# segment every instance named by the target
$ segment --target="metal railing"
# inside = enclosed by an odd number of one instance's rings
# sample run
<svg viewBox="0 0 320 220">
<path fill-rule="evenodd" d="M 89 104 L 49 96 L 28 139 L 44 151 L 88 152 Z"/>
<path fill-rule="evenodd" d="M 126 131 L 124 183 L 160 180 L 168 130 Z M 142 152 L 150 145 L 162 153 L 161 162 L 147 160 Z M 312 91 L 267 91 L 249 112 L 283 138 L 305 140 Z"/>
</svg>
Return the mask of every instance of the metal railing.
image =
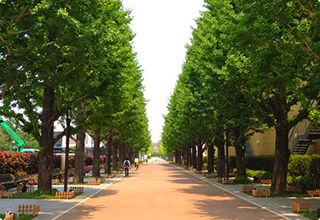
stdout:
<svg viewBox="0 0 320 220">
<path fill-rule="evenodd" d="M 299 140 L 303 139 L 307 139 L 310 133 L 310 122 L 307 120 L 309 119 L 303 119 L 303 120 L 294 126 L 291 130 L 288 140 L 289 149 L 291 153 L 295 150 L 294 149 L 299 141 Z"/>
</svg>

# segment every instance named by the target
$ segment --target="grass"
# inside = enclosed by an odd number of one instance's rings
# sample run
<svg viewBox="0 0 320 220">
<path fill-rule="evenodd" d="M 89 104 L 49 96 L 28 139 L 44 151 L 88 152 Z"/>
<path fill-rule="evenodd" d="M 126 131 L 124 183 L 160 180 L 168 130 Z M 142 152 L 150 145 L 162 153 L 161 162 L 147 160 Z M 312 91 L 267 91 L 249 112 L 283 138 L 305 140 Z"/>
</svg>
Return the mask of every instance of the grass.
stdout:
<svg viewBox="0 0 320 220">
<path fill-rule="evenodd" d="M 299 212 L 299 214 L 310 219 L 316 220 L 320 219 L 317 217 L 317 211 L 303 211 Z"/>
<path fill-rule="evenodd" d="M 14 218 L 14 220 L 29 220 L 35 218 L 31 215 L 33 214 L 19 214 L 19 215 L 18 217 L 15 213 Z M 4 219 L 5 215 L 6 214 L 0 214 L 0 219 Z"/>
<path fill-rule="evenodd" d="M 51 192 L 45 192 L 38 190 L 33 191 L 29 193 L 14 193 L 12 198 L 19 199 L 58 199 L 55 196 L 55 192 L 57 192 L 57 190 L 56 189 L 52 189 Z M 80 195 L 81 195 L 81 193 L 77 193 L 76 191 L 74 198 Z"/>
</svg>

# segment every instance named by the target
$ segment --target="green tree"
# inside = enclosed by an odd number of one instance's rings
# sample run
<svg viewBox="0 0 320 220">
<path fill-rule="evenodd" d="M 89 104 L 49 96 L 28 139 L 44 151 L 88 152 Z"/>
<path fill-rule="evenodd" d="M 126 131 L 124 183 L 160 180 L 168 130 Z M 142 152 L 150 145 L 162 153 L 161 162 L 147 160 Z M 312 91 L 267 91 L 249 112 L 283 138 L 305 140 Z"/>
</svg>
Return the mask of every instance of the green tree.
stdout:
<svg viewBox="0 0 320 220">
<path fill-rule="evenodd" d="M 314 99 L 318 96 L 319 90 L 314 83 L 318 81 L 319 77 L 318 70 L 318 61 L 315 61 L 315 57 L 310 50 L 305 48 L 306 44 L 298 35 L 309 36 L 312 41 L 313 46 L 317 45 L 316 39 L 311 37 L 314 30 L 309 28 L 314 27 L 314 19 L 308 20 L 298 1 L 273 1 L 269 2 L 265 1 L 238 1 L 237 6 L 244 14 L 235 30 L 236 36 L 234 45 L 237 49 L 241 50 L 248 59 L 248 67 L 247 79 L 249 89 L 248 90 L 251 94 L 253 102 L 261 112 L 260 120 L 275 128 L 276 133 L 274 174 L 271 188 L 272 192 L 280 193 L 285 191 L 286 183 L 287 169 L 290 153 L 288 143 L 288 133 L 290 129 L 298 123 L 301 119 L 306 118 L 311 107 Z M 292 117 L 288 117 L 292 112 L 294 106 L 299 112 Z M 288 27 L 291 26 L 294 30 Z"/>
</svg>

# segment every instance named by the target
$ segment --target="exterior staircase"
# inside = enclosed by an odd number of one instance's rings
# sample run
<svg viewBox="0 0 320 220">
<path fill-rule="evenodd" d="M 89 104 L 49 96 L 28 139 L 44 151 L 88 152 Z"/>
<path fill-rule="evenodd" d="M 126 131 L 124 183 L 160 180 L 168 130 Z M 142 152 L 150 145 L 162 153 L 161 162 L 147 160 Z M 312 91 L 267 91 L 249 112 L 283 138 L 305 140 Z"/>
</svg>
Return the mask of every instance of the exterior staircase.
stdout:
<svg viewBox="0 0 320 220">
<path fill-rule="evenodd" d="M 316 144 L 314 140 L 319 139 L 320 139 L 320 130 L 312 129 L 308 120 L 305 120 L 300 123 L 296 125 L 293 129 L 289 138 L 289 142 L 290 146 L 292 146 L 291 150 L 291 154 L 297 154 L 302 155 L 306 154 L 307 150 L 308 150 L 309 146 L 314 145 Z"/>
</svg>

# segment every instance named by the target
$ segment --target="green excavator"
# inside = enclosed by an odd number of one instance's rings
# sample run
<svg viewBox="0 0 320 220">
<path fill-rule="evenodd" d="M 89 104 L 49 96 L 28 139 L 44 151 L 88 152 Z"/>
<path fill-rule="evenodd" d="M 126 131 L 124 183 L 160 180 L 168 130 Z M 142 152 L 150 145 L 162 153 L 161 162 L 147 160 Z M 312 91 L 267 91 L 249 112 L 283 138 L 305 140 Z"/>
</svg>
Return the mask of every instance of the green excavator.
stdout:
<svg viewBox="0 0 320 220">
<path fill-rule="evenodd" d="M 0 115 L 0 123 L 1 125 L 5 130 L 15 141 L 15 146 L 10 147 L 10 151 L 15 152 L 33 152 L 35 153 L 39 151 L 38 149 L 24 149 L 24 142 L 10 127 L 2 118 Z"/>
</svg>

